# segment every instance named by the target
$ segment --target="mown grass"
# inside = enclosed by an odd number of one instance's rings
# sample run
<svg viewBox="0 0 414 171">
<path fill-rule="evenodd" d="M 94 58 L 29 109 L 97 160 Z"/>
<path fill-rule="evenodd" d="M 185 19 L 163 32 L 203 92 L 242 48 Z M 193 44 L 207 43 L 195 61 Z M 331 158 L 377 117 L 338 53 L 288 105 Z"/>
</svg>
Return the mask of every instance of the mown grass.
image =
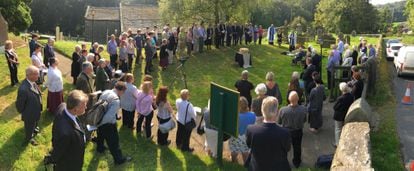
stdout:
<svg viewBox="0 0 414 171">
<path fill-rule="evenodd" d="M 378 67 L 379 71 L 379 78 L 376 85 L 377 92 L 374 97 L 368 99 L 368 101 L 372 106 L 372 107 L 379 115 L 380 121 L 378 131 L 371 132 L 371 148 L 372 164 L 375 170 L 404 170 L 399 145 L 400 144 L 396 127 L 396 120 L 395 116 L 396 110 L 396 101 L 395 97 L 392 92 L 392 76 L 389 70 L 387 61 L 385 59 L 385 51 L 381 51 L 381 60 Z M 383 48 L 386 46 L 383 42 Z"/>
<path fill-rule="evenodd" d="M 72 41 L 56 41 L 54 45 L 55 50 L 61 54 L 69 58 L 73 57 L 72 56 L 72 54 L 75 50 L 75 46 L 78 45 L 82 45 L 80 44 L 84 42 L 79 41 L 80 42 Z M 109 55 L 105 51 L 101 53 L 101 56 L 106 59 L 109 59 Z M 88 52 L 92 44 L 89 42 L 85 42 L 87 46 L 87 47 Z M 44 45 L 47 43 L 47 40 L 41 39 L 43 40 L 39 40 L 40 43 Z M 105 44 L 104 49 L 106 49 L 106 45 Z"/>
<path fill-rule="evenodd" d="M 405 44 L 410 45 L 414 45 L 414 35 L 403 35 L 402 38 L 402 42 Z"/>
</svg>

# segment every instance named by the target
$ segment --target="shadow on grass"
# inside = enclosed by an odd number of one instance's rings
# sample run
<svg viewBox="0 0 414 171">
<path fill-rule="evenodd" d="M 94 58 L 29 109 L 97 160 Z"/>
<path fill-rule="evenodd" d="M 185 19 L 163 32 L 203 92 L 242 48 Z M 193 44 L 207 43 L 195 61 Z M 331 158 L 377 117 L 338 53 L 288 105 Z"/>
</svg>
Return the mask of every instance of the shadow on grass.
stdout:
<svg viewBox="0 0 414 171">
<path fill-rule="evenodd" d="M 4 87 L 0 89 L 0 96 L 6 96 L 11 93 L 18 90 L 20 84 L 16 86 L 13 86 L 13 87 L 8 84 L 6 85 L 8 86 L 4 86 Z"/>
<path fill-rule="evenodd" d="M 15 131 L 13 135 L 6 140 L 0 150 L 0 164 L 1 162 L 0 170 L 13 170 L 12 167 L 16 160 L 18 160 L 20 156 L 26 148 L 30 148 L 29 145 L 23 145 L 24 137 L 24 127 L 21 127 L 21 128 Z"/>
</svg>

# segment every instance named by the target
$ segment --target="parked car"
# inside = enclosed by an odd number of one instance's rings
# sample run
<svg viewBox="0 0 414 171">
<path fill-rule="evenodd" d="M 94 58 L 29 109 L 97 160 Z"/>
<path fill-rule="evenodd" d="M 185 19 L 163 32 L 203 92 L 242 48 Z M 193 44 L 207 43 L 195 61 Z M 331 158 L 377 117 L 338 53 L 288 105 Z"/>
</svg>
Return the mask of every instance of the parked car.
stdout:
<svg viewBox="0 0 414 171">
<path fill-rule="evenodd" d="M 388 46 L 386 51 L 387 53 L 387 58 L 388 60 L 392 60 L 394 58 L 398 56 L 399 49 L 404 45 L 401 43 L 390 43 L 389 48 Z"/>
<path fill-rule="evenodd" d="M 394 63 L 397 73 L 398 76 L 400 76 L 404 74 L 414 74 L 414 46 L 405 46 L 401 47 L 397 56 L 397 57 L 394 58 Z"/>
<path fill-rule="evenodd" d="M 387 48 L 391 46 L 389 45 L 392 43 L 401 43 L 401 40 L 399 39 L 390 39 L 386 42 L 386 46 Z"/>
</svg>

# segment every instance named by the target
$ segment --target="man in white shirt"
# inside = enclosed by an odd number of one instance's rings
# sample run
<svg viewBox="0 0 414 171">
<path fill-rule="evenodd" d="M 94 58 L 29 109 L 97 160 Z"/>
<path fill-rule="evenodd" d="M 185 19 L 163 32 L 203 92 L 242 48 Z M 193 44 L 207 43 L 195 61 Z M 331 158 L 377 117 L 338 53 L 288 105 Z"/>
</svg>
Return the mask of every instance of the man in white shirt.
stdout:
<svg viewBox="0 0 414 171">
<path fill-rule="evenodd" d="M 176 136 L 176 141 L 177 147 L 183 151 L 186 151 L 191 152 L 195 149 L 189 147 L 190 140 L 191 134 L 191 130 L 186 129 L 186 124 L 191 124 L 191 122 L 195 122 L 196 114 L 192 104 L 188 101 L 188 100 L 190 96 L 189 92 L 187 89 L 183 89 L 180 93 L 180 98 L 176 100 L 177 114 L 176 116 L 178 128 Z"/>
</svg>

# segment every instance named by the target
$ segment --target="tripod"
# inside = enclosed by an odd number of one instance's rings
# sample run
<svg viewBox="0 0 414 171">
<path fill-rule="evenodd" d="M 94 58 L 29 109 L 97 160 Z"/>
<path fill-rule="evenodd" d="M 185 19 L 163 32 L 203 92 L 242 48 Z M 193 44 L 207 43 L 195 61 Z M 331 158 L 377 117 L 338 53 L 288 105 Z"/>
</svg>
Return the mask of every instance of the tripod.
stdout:
<svg viewBox="0 0 414 171">
<path fill-rule="evenodd" d="M 169 86 L 170 87 L 172 86 L 177 79 L 179 79 L 179 74 L 181 75 L 181 80 L 182 80 L 184 84 L 184 88 L 187 89 L 188 89 L 187 84 L 186 75 L 184 66 L 185 62 L 188 59 L 184 58 L 182 58 L 178 61 L 180 61 L 180 65 L 175 69 L 176 72 L 180 72 L 178 73 L 180 74 L 175 73 L 177 74 L 174 74 L 173 79 Z"/>
</svg>

